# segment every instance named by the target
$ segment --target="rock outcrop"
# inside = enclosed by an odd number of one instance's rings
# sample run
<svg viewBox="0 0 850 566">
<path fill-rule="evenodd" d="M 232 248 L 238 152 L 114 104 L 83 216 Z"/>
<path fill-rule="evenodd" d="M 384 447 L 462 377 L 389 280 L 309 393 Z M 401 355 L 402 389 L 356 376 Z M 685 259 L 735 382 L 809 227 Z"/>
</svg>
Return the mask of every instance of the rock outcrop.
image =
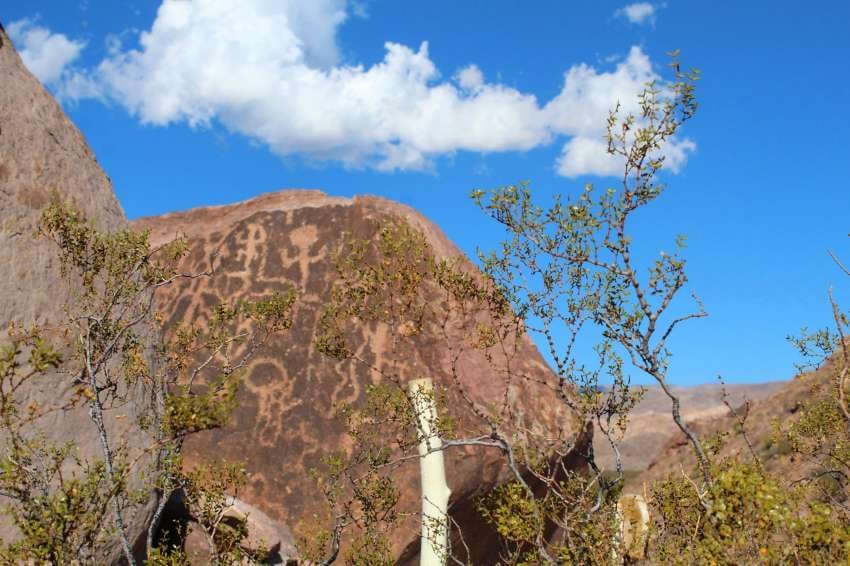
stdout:
<svg viewBox="0 0 850 566">
<path fill-rule="evenodd" d="M 297 553 L 293 536 L 288 526 L 269 517 L 259 509 L 234 497 L 230 506 L 224 513 L 225 523 L 231 520 L 245 523 L 248 531 L 248 538 L 242 542 L 241 547 L 252 556 L 263 552 L 266 556 L 268 563 L 294 566 L 298 564 Z M 184 547 L 189 562 L 199 566 L 210 564 L 212 560 L 207 539 L 196 524 L 189 522 Z"/>
<path fill-rule="evenodd" d="M 54 190 L 65 200 L 71 201 L 102 230 L 114 230 L 127 225 L 123 212 L 113 193 L 110 180 L 102 170 L 78 129 L 73 125 L 53 98 L 24 66 L 12 43 L 0 25 L 0 266 L 0 340 L 11 323 L 26 326 L 37 324 L 51 328 L 63 321 L 65 304 L 72 291 L 60 278 L 57 267 L 55 243 L 34 236 L 42 208 Z M 72 410 L 53 412 L 38 423 L 50 439 L 58 441 L 74 440 L 83 459 L 102 459 L 97 433 L 84 407 Z M 66 400 L 73 389 L 70 376 L 60 372 L 48 376 L 22 393 L 25 397 L 43 407 L 49 407 Z M 132 418 L 115 419 L 115 415 L 132 413 L 132 406 L 107 411 L 106 420 L 116 436 L 127 440 L 131 458 L 137 458 L 147 441 L 131 424 Z M 141 534 L 147 520 L 146 507 L 130 521 L 131 534 L 135 538 Z M 0 519 L 0 538 L 9 541 L 14 535 L 10 526 Z M 108 555 L 116 557 L 117 545 Z"/>
<path fill-rule="evenodd" d="M 0 49 L 0 265 L 5 266 L 0 272 L 0 321 L 5 325 L 13 321 L 21 324 L 54 323 L 62 318 L 64 303 L 69 291 L 58 284 L 58 274 L 54 268 L 56 254 L 52 242 L 33 238 L 41 210 L 48 201 L 52 191 L 56 191 L 65 199 L 71 200 L 102 230 L 112 230 L 126 225 L 124 214 L 112 190 L 111 182 L 102 170 L 79 130 L 74 126 L 54 99 L 25 67 L 6 34 L 0 30 L 2 41 Z"/>
<path fill-rule="evenodd" d="M 376 197 L 339 198 L 316 191 L 298 190 L 267 194 L 235 205 L 204 208 L 134 221 L 134 227 L 149 229 L 153 243 L 161 243 L 184 234 L 191 248 L 184 265 L 185 271 L 200 272 L 216 264 L 215 276 L 188 281 L 166 291 L 160 302 L 168 327 L 180 321 L 199 322 L 218 300 L 234 301 L 244 297 L 256 297 L 292 285 L 301 291 L 292 329 L 269 342 L 250 363 L 238 398 L 239 406 L 230 424 L 223 429 L 198 435 L 186 444 L 188 463 L 221 458 L 244 461 L 251 481 L 238 497 L 306 536 L 302 523 L 324 515 L 323 501 L 308 473 L 326 452 L 347 448 L 351 443 L 334 413 L 338 403 L 363 401 L 366 387 L 380 379 L 361 364 L 331 359 L 318 352 L 314 340 L 319 318 L 337 277 L 333 260 L 347 231 L 361 238 L 375 237 L 379 220 L 400 217 L 425 234 L 437 257 L 460 256 L 460 252 L 434 225 L 408 207 Z M 553 375 L 526 335 L 521 337 L 513 360 L 515 372 L 528 378 L 512 382 L 508 389 L 479 350 L 459 359 L 460 378 L 469 393 L 483 404 L 509 399 L 511 415 L 525 427 L 552 435 L 578 435 L 571 413 L 537 382 Z M 468 447 L 447 452 L 447 475 L 452 494 L 449 511 L 464 530 L 474 564 L 493 563 L 498 547 L 475 511 L 475 499 L 507 476 L 503 460 L 494 450 Z M 417 563 L 419 530 L 419 468 L 415 459 L 397 475 L 402 494 L 401 507 L 412 516 L 395 535 L 394 548 L 399 563 Z M 394 357 L 407 379 L 429 376 L 437 385 L 448 382 L 448 351 L 438 339 L 424 337 Z M 377 367 L 390 362 L 389 338 L 373 325 L 361 325 L 355 333 L 354 346 L 359 356 Z M 469 430 L 476 426 L 475 418 L 450 386 L 447 406 Z"/>
</svg>

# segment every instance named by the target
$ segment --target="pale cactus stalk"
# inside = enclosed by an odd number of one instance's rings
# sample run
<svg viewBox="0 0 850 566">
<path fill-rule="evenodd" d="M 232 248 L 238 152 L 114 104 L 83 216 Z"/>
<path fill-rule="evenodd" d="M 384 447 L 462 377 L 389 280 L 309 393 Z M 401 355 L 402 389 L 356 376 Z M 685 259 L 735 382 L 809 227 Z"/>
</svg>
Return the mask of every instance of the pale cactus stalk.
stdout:
<svg viewBox="0 0 850 566">
<path fill-rule="evenodd" d="M 441 566 L 445 564 L 448 552 L 448 500 L 451 492 L 446 481 L 445 466 L 441 440 L 435 426 L 437 411 L 433 395 L 433 386 L 430 378 L 411 380 L 408 384 L 408 390 L 416 412 L 421 439 L 419 447 L 422 493 L 422 527 L 420 561 L 420 566 Z"/>
</svg>

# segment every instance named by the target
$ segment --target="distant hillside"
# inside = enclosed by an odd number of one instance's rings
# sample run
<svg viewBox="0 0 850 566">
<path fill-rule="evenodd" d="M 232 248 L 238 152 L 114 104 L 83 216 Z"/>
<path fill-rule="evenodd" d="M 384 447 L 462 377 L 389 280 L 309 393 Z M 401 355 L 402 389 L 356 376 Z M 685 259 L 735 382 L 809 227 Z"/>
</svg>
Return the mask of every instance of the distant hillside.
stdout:
<svg viewBox="0 0 850 566">
<path fill-rule="evenodd" d="M 654 461 L 677 435 L 678 429 L 672 419 L 670 401 L 658 386 L 648 387 L 645 396 L 632 413 L 627 432 L 620 445 L 621 456 L 624 469 L 629 471 L 644 470 Z M 720 384 L 705 384 L 696 386 L 674 388 L 681 400 L 682 414 L 687 421 L 705 420 L 725 416 L 728 411 L 722 400 Z M 765 398 L 782 389 L 786 382 L 767 382 L 751 384 L 729 384 L 726 388 L 733 406 L 741 405 L 746 399 L 757 401 Z M 614 467 L 614 454 L 607 441 L 601 433 L 597 432 L 594 439 L 594 446 L 597 462 L 609 469 Z"/>
<path fill-rule="evenodd" d="M 773 427 L 776 420 L 785 427 L 801 415 L 799 410 L 803 404 L 830 394 L 831 377 L 832 373 L 831 362 L 827 362 L 818 370 L 800 375 L 788 382 L 775 384 L 773 393 L 752 404 L 746 421 L 746 430 L 755 450 L 767 469 L 785 476 L 791 480 L 804 476 L 808 468 L 800 462 L 796 461 L 785 441 L 773 442 Z M 644 473 L 635 482 L 635 487 L 684 469 L 688 470 L 695 467 L 695 459 L 683 435 L 679 433 L 674 435 Z M 719 432 L 729 434 L 719 455 L 724 456 L 740 455 L 744 459 L 752 458 L 743 437 L 735 433 L 736 419 L 727 414 L 712 418 L 705 418 L 694 423 L 694 427 L 701 437 L 706 438 Z"/>
</svg>

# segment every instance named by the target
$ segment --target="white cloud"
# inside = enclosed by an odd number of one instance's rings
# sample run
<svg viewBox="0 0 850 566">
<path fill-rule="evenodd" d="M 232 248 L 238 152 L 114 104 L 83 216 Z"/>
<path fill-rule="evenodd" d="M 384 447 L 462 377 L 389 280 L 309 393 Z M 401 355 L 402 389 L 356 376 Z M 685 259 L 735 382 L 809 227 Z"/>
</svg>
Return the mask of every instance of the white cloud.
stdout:
<svg viewBox="0 0 850 566">
<path fill-rule="evenodd" d="M 614 175 L 622 173 L 622 160 L 607 153 L 605 119 L 610 111 L 619 104 L 621 113 L 637 115 L 640 111 L 637 95 L 650 81 L 660 81 L 661 77 L 654 72 L 650 59 L 639 47 L 632 47 L 627 57 L 610 72 L 600 72 L 585 64 L 574 65 L 566 74 L 561 92 L 543 108 L 549 114 L 547 121 L 554 133 L 571 137 L 564 145 L 561 154 L 556 163 L 556 172 L 568 178 L 587 174 Z M 695 151 L 696 145 L 692 140 L 672 140 L 664 150 L 667 155 L 666 166 L 677 173 L 685 163 L 689 152 Z"/>
<path fill-rule="evenodd" d="M 610 110 L 620 103 L 622 110 L 627 113 L 634 113 L 639 110 L 637 95 L 644 87 L 646 83 L 660 78 L 653 70 L 649 57 L 638 47 L 632 47 L 626 59 L 617 64 L 613 71 L 601 72 L 585 64 L 574 65 L 565 73 L 563 85 L 560 93 L 545 106 L 553 128 L 560 133 L 572 136 L 595 136 L 604 132 L 604 121 Z"/>
<path fill-rule="evenodd" d="M 384 59 L 371 67 L 331 64 L 338 50 L 334 30 L 346 19 L 341 1 L 314 2 L 309 17 L 298 11 L 296 2 L 198 0 L 191 2 L 164 2 L 151 29 L 140 36 L 140 49 L 122 51 L 105 59 L 88 77 L 102 85 L 104 92 L 146 123 L 161 125 L 184 121 L 202 127 L 216 119 L 228 129 L 261 141 L 281 155 L 303 154 L 312 158 L 339 160 L 351 166 L 369 165 L 386 170 L 427 168 L 434 156 L 464 150 L 488 152 L 531 149 L 550 138 L 543 114 L 534 96 L 497 84 L 484 84 L 482 75 L 467 69 L 461 90 L 449 82 L 439 82 L 439 72 L 429 57 L 427 42 L 415 49 L 388 42 Z"/>
<path fill-rule="evenodd" d="M 7 32 L 14 43 L 25 65 L 43 83 L 49 85 L 57 84 L 67 67 L 78 58 L 86 42 L 69 40 L 64 34 L 52 34 L 48 29 L 34 24 L 33 20 L 21 19 L 10 23 L 7 28 Z"/>
<path fill-rule="evenodd" d="M 58 99 L 62 102 L 70 101 L 72 102 L 84 99 L 98 99 L 102 101 L 106 101 L 106 96 L 103 89 L 103 85 L 89 74 L 76 71 L 71 71 L 64 74 L 61 81 L 53 85 L 54 91 Z"/>
<path fill-rule="evenodd" d="M 368 8 L 366 2 L 362 0 L 350 0 L 349 4 L 352 13 L 355 17 L 363 19 L 368 19 L 369 15 Z"/>
<path fill-rule="evenodd" d="M 619 17 L 623 17 L 633 24 L 639 25 L 653 22 L 656 14 L 656 6 L 647 2 L 636 2 L 625 6 L 615 11 L 615 16 Z"/>
<path fill-rule="evenodd" d="M 587 175 L 612 176 L 621 176 L 623 172 L 623 163 L 622 159 L 607 153 L 607 140 L 576 136 L 565 143 L 561 154 L 556 163 L 556 170 L 560 175 L 571 178 Z M 675 139 L 668 142 L 663 152 L 665 156 L 665 167 L 674 173 L 678 173 L 684 166 L 690 153 L 696 151 L 696 143 L 688 138 L 679 140 Z"/>
<path fill-rule="evenodd" d="M 697 144 L 689 138 L 685 138 L 680 140 L 674 140 L 667 145 L 664 149 L 665 161 L 665 167 L 669 168 L 672 172 L 677 173 L 683 168 L 687 161 L 689 154 L 697 150 Z"/>
<path fill-rule="evenodd" d="M 561 156 L 557 159 L 555 169 L 560 175 L 571 178 L 591 174 L 603 176 L 615 176 L 623 173 L 622 159 L 608 153 L 606 141 L 601 138 L 582 137 L 578 136 L 571 139 L 563 145 Z"/>
<path fill-rule="evenodd" d="M 463 89 L 471 91 L 479 90 L 484 84 L 484 77 L 482 71 L 474 64 L 461 69 L 457 74 L 456 78 L 459 84 Z"/>
<path fill-rule="evenodd" d="M 281 156 L 297 155 L 314 160 L 335 160 L 352 167 L 371 167 L 381 170 L 429 170 L 437 157 L 460 151 L 489 152 L 524 151 L 560 140 L 565 143 L 555 168 L 561 175 L 612 174 L 618 164 L 600 146 L 608 112 L 619 100 L 626 110 L 636 110 L 636 96 L 648 80 L 657 79 L 648 57 L 636 46 L 611 71 L 603 72 L 582 63 L 567 70 L 560 94 L 543 105 L 534 95 L 497 82 L 488 82 L 480 68 L 471 64 L 445 80 L 429 56 L 427 41 L 415 49 L 398 43 L 386 42 L 384 59 L 370 66 L 343 63 L 336 35 L 350 8 L 344 0 L 317 0 L 307 3 L 290 0 L 164 0 L 150 29 L 139 35 L 138 47 L 132 50 L 115 44 L 98 67 L 65 78 L 62 93 L 69 98 L 99 97 L 117 102 L 144 123 L 158 125 L 185 123 L 202 128 L 217 124 L 265 145 Z M 677 163 L 683 163 L 692 147 L 683 144 Z"/>
</svg>

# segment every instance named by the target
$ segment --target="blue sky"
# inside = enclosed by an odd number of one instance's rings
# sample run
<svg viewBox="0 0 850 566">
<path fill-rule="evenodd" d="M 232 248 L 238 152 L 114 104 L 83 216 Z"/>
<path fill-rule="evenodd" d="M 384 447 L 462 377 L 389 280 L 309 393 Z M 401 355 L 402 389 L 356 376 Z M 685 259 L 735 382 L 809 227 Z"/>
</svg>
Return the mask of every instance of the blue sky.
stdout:
<svg viewBox="0 0 850 566">
<path fill-rule="evenodd" d="M 668 248 L 676 233 L 688 234 L 691 286 L 702 298 L 711 317 L 684 326 L 670 344 L 675 354 L 670 377 L 681 384 L 711 381 L 719 373 L 732 382 L 789 378 L 797 357 L 783 338 L 805 324 L 814 327 L 828 323 L 827 287 L 850 304 L 850 287 L 826 254 L 828 247 L 850 259 L 850 191 L 846 171 L 850 155 L 850 2 L 571 2 L 445 1 L 413 2 L 321 0 L 305 3 L 266 0 L 165 2 L 10 0 L 0 5 L 0 17 L 33 71 L 56 93 L 95 151 L 130 219 L 203 205 L 229 203 L 280 188 L 318 188 L 337 195 L 379 194 L 411 205 L 436 222 L 468 255 L 495 245 L 501 232 L 468 201 L 469 190 L 528 180 L 542 197 L 579 190 L 586 181 L 607 184 L 610 166 L 594 148 L 612 99 L 625 98 L 648 77 L 664 73 L 665 52 L 680 48 L 684 62 L 703 71 L 698 91 L 700 110 L 678 141 L 667 194 L 642 214 L 634 226 L 635 237 L 648 250 Z"/>
</svg>

